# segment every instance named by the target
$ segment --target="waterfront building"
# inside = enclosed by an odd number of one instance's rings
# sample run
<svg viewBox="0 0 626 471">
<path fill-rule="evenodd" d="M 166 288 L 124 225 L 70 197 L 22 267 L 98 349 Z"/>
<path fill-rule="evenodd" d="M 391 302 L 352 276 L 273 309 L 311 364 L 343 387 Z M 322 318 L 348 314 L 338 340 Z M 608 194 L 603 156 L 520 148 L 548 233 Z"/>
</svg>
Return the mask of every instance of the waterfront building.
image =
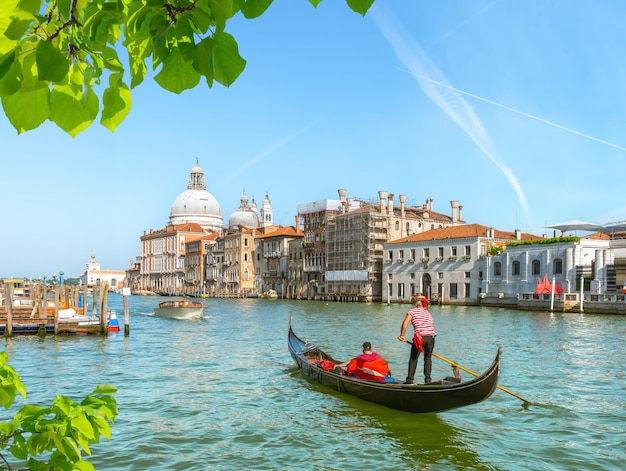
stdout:
<svg viewBox="0 0 626 471">
<path fill-rule="evenodd" d="M 491 267 L 490 255 L 500 253 L 511 241 L 534 240 L 541 239 L 541 237 L 516 231 L 512 232 L 501 231 L 478 224 L 469 224 L 430 230 L 392 241 L 384 244 L 385 255 L 382 275 L 385 282 L 384 299 L 389 302 L 406 302 L 415 294 L 423 294 L 432 301 L 439 301 L 449 304 L 461 304 L 476 305 L 480 303 L 481 293 L 489 287 L 485 282 L 486 267 Z"/>
<path fill-rule="evenodd" d="M 452 215 L 448 216 L 434 211 L 432 197 L 423 206 L 406 206 L 406 195 L 399 195 L 399 205 L 394 205 L 394 194 L 379 190 L 379 202 L 370 202 L 346 197 L 346 189 L 339 191 L 339 211 L 330 218 L 324 229 L 325 262 L 323 276 L 323 287 L 316 296 L 324 299 L 350 301 L 381 301 L 383 297 L 383 249 L 385 243 L 435 228 L 451 227 L 466 224 L 462 219 L 462 208 L 457 201 L 451 201 Z"/>
<path fill-rule="evenodd" d="M 209 247 L 215 244 L 215 241 L 220 235 L 216 232 L 195 236 L 186 237 L 184 263 L 185 271 L 185 284 L 183 290 L 184 294 L 193 294 L 198 295 L 207 293 L 206 278 L 206 257 Z"/>
<path fill-rule="evenodd" d="M 289 267 L 290 243 L 294 241 L 302 242 L 303 233 L 298 226 L 298 221 L 296 217 L 296 226 L 274 226 L 265 228 L 264 233 L 260 233 L 256 235 L 256 239 L 259 243 L 261 264 L 260 262 L 260 275 L 263 282 L 260 292 L 265 292 L 269 290 L 274 290 L 278 293 L 279 297 L 287 297 L 289 282 Z"/>
<path fill-rule="evenodd" d="M 206 246 L 206 250 L 204 267 L 205 273 L 204 277 L 206 286 L 206 293 L 211 296 L 225 292 L 226 288 L 224 277 L 224 236 L 219 236 L 211 243 Z"/>
<path fill-rule="evenodd" d="M 140 290 L 170 295 L 183 293 L 186 287 L 185 276 L 185 266 L 186 244 L 188 239 L 196 239 L 201 236 L 210 234 L 197 223 L 186 223 L 175 225 L 168 225 L 164 229 L 145 231 L 140 240 L 141 244 L 140 267 Z"/>
<path fill-rule="evenodd" d="M 254 279 L 254 251 L 255 229 L 251 229 L 241 226 L 239 231 L 227 233 L 224 237 L 223 282 L 225 290 L 219 294 L 230 296 L 238 296 L 242 297 L 255 292 Z"/>
<path fill-rule="evenodd" d="M 97 262 L 95 254 L 91 253 L 90 261 L 86 264 L 86 270 L 80 276 L 80 285 L 94 286 L 98 283 L 108 282 L 109 286 L 111 290 L 120 290 L 124 285 L 124 281 L 127 273 L 123 270 L 105 270 L 101 269 L 101 265 Z"/>
<path fill-rule="evenodd" d="M 558 286 L 565 293 L 581 292 L 581 279 L 583 279 L 583 292 L 598 294 L 616 291 L 616 282 L 614 256 L 610 239 L 606 234 L 599 233 L 586 237 L 570 237 L 547 239 L 547 243 L 523 245 L 510 245 L 500 254 L 488 258 L 484 269 L 483 290 L 486 296 L 495 292 L 499 297 L 516 296 L 520 293 L 534 293 L 539 282 L 547 278 L 550 284 Z"/>
<path fill-rule="evenodd" d="M 302 238 L 290 240 L 288 244 L 288 262 L 287 269 L 288 273 L 287 278 L 287 290 L 286 297 L 289 299 L 310 299 L 310 286 L 305 282 L 304 267 L 304 250 L 302 244 Z M 299 227 L 298 220 L 295 227 Z"/>
</svg>

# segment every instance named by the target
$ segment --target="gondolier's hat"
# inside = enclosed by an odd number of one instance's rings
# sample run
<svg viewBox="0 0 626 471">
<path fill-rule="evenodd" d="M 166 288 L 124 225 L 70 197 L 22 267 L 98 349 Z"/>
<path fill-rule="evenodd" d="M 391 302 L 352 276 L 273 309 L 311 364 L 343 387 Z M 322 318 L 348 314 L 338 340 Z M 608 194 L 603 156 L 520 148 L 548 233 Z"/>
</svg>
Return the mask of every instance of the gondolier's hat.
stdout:
<svg viewBox="0 0 626 471">
<path fill-rule="evenodd" d="M 363 345 L 363 349 L 366 350 L 371 350 L 371 343 L 369 342 L 364 342 Z"/>
</svg>

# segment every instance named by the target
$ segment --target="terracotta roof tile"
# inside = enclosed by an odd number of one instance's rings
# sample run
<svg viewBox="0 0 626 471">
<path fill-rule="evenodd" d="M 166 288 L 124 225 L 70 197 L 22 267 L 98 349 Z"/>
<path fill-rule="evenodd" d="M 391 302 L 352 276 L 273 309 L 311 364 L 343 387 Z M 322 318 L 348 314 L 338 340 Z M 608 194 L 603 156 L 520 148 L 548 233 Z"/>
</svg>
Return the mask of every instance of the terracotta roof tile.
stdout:
<svg viewBox="0 0 626 471">
<path fill-rule="evenodd" d="M 480 224 L 469 224 L 435 229 L 434 229 L 392 241 L 387 243 L 397 243 L 412 242 L 432 240 L 455 239 L 464 238 L 487 237 L 488 227 Z M 514 231 L 510 232 L 502 231 L 494 229 L 494 238 L 501 239 L 516 240 Z M 543 237 L 525 233 L 521 233 L 521 240 L 535 240 L 540 239 Z"/>
</svg>

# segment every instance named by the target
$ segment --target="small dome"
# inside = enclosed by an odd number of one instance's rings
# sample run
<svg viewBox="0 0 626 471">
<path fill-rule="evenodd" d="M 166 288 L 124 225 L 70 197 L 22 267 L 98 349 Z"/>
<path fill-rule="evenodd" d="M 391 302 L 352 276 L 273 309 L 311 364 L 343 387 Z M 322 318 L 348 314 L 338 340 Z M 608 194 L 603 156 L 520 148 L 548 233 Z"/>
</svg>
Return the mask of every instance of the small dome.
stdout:
<svg viewBox="0 0 626 471">
<path fill-rule="evenodd" d="M 238 209 L 230 216 L 228 225 L 230 230 L 235 230 L 239 228 L 240 225 L 250 229 L 255 229 L 259 227 L 259 222 L 258 215 L 255 209 L 248 205 L 248 198 L 244 190 L 242 197 L 240 201 L 241 203 Z"/>
<path fill-rule="evenodd" d="M 207 191 L 204 181 L 203 172 L 197 161 L 192 171 L 187 190 L 180 194 L 176 199 L 171 207 L 169 223 L 173 225 L 183 224 L 191 222 L 200 224 L 204 229 L 214 231 L 219 231 L 224 228 L 224 224 L 221 211 L 219 204 L 213 195 Z"/>
</svg>

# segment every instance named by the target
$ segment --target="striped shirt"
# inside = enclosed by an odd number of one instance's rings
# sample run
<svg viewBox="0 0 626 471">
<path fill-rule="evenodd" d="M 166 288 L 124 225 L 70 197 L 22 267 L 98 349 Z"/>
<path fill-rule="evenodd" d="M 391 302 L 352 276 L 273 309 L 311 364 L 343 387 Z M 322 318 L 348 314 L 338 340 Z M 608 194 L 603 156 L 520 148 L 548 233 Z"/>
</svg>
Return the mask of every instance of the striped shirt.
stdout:
<svg viewBox="0 0 626 471">
<path fill-rule="evenodd" d="M 422 336 L 435 336 L 436 334 L 433 318 L 429 312 L 423 308 L 419 308 L 415 307 L 407 312 L 411 315 L 411 322 L 415 332 L 420 334 Z"/>
</svg>

